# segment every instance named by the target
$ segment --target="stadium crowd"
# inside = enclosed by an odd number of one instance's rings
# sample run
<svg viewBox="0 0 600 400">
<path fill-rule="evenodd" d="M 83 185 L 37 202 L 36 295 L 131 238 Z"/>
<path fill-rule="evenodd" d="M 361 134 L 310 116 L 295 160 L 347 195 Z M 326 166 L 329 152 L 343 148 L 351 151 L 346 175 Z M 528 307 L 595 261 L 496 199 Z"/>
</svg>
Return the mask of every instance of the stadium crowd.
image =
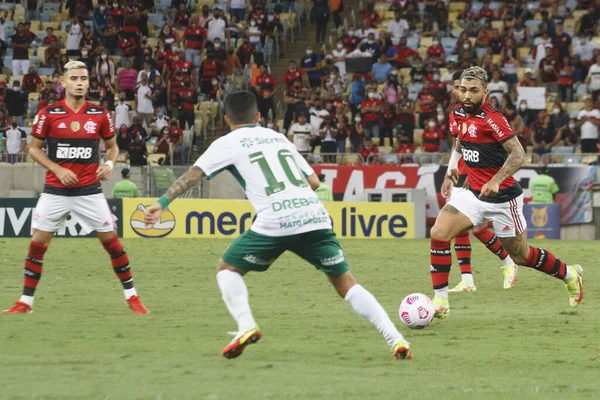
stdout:
<svg viewBox="0 0 600 400">
<path fill-rule="evenodd" d="M 489 73 L 489 102 L 503 111 L 534 163 L 565 160 L 556 154 L 597 153 L 600 122 L 600 0 L 485 1 L 399 0 L 392 2 L 361 2 L 360 10 L 345 13 L 343 0 L 314 0 L 305 8 L 308 19 L 316 26 L 316 38 L 301 59 L 291 60 L 283 77 L 274 76 L 267 62 L 277 41 L 281 58 L 285 52 L 288 31 L 296 21 L 297 2 L 270 3 L 260 0 L 193 1 L 189 0 L 129 0 L 107 3 L 102 0 L 24 0 L 22 5 L 0 4 L 0 48 L 4 72 L 0 77 L 0 129 L 3 133 L 2 148 L 5 162 L 24 161 L 28 128 L 37 109 L 58 102 L 65 94 L 59 79 L 65 61 L 75 59 L 85 62 L 91 71 L 88 99 L 112 110 L 123 156 L 133 166 L 157 161 L 153 154 L 184 164 L 203 127 L 219 113 L 227 92 L 248 83 L 257 97 L 264 124 L 289 136 L 299 151 L 315 162 L 372 163 L 414 163 L 439 162 L 451 146 L 448 134 L 448 113 L 453 104 L 450 94 L 455 73 L 471 65 L 480 65 Z M 545 109 L 528 102 L 540 93 L 531 89 L 545 89 Z M 566 159 L 578 163 L 583 158 L 574 156 Z"/>
</svg>

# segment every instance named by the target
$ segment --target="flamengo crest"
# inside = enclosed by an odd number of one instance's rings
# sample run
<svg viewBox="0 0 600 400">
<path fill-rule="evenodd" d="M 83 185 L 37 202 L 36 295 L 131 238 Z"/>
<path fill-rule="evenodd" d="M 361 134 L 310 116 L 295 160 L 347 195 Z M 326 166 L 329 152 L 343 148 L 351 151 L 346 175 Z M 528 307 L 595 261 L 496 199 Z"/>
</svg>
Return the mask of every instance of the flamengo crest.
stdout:
<svg viewBox="0 0 600 400">
<path fill-rule="evenodd" d="M 91 121 L 87 121 L 84 126 L 85 131 L 89 134 L 94 134 L 96 131 L 97 125 L 95 122 Z"/>
</svg>

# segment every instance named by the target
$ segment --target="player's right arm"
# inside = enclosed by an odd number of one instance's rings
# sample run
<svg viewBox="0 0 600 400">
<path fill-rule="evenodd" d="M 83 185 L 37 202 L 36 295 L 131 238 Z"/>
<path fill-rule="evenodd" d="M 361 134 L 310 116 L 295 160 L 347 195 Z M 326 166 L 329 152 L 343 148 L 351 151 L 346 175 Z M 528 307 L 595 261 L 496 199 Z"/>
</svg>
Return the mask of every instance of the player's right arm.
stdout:
<svg viewBox="0 0 600 400">
<path fill-rule="evenodd" d="M 234 164 L 234 150 L 225 136 L 213 142 L 210 146 L 189 170 L 180 177 L 165 193 L 157 202 L 145 210 L 145 222 L 146 226 L 150 226 L 154 224 L 159 220 L 163 210 L 173 201 L 179 196 L 186 192 L 192 187 L 198 184 L 205 175 L 209 180 L 221 171 Z"/>
</svg>

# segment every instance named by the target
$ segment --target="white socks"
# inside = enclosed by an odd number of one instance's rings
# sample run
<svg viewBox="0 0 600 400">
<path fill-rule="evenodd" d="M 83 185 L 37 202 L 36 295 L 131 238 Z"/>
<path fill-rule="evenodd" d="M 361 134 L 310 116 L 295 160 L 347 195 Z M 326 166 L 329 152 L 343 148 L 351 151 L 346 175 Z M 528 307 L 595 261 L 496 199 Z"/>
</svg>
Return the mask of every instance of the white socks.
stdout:
<svg viewBox="0 0 600 400">
<path fill-rule="evenodd" d="M 133 296 L 137 296 L 137 292 L 135 288 L 130 288 L 132 289 L 124 289 L 124 295 L 126 300 L 127 300 Z"/>
<path fill-rule="evenodd" d="M 470 286 L 474 286 L 474 282 L 472 273 L 463 273 L 465 274 L 461 274 L 461 280 L 466 283 L 470 285 Z"/>
<path fill-rule="evenodd" d="M 22 295 L 19 300 L 21 302 L 26 304 L 31 307 L 33 306 L 34 302 L 34 298 L 35 297 L 31 296 Z"/>
<path fill-rule="evenodd" d="M 391 349 L 400 341 L 405 341 L 403 337 L 397 329 L 383 308 L 371 293 L 358 284 L 356 284 L 346 294 L 345 299 L 353 308 L 356 313 L 360 315 L 369 322 L 381 333 Z"/>
<path fill-rule="evenodd" d="M 216 276 L 218 285 L 222 293 L 222 297 L 226 305 L 228 310 L 237 323 L 239 333 L 245 332 L 256 327 L 257 325 L 254 319 L 249 305 L 247 288 L 241 275 L 236 272 L 229 270 L 221 270 Z"/>
<path fill-rule="evenodd" d="M 504 266 L 509 266 L 513 264 L 515 264 L 510 256 L 511 255 L 507 255 L 507 257 L 502 260 Z"/>
<path fill-rule="evenodd" d="M 441 289 L 434 289 L 435 297 L 447 299 L 448 297 L 448 286 L 445 287 Z"/>
</svg>

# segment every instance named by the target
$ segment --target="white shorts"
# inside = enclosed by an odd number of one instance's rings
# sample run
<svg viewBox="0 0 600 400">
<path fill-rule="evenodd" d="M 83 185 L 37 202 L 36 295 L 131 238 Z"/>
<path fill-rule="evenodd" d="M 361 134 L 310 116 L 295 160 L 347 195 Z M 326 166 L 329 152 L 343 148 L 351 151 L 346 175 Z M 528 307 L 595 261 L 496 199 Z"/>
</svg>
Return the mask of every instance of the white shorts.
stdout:
<svg viewBox="0 0 600 400">
<path fill-rule="evenodd" d="M 496 236 L 501 237 L 514 237 L 524 232 L 527 227 L 525 218 L 523 214 L 523 194 L 512 200 L 502 203 L 494 203 L 484 202 L 480 200 L 469 190 L 461 188 L 453 188 L 450 200 L 446 203 L 454 207 L 460 212 L 469 218 L 474 226 L 487 221 L 492 221 Z"/>
<path fill-rule="evenodd" d="M 32 228 L 47 232 L 56 232 L 64 225 L 66 220 L 69 215 L 77 221 L 81 226 L 86 234 L 93 232 L 110 232 L 115 230 L 113 215 L 106 199 L 103 194 L 96 194 L 84 196 L 62 196 L 43 193 L 38 200 L 32 220 Z"/>
</svg>

